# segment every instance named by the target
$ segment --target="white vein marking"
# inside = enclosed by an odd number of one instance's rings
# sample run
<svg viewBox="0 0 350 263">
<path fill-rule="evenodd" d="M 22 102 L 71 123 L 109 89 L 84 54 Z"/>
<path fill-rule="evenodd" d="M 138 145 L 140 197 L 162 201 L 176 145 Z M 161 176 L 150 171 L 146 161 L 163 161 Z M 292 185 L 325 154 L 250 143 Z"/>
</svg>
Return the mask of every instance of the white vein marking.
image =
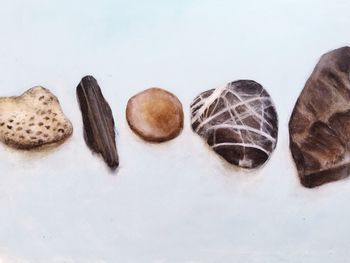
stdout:
<svg viewBox="0 0 350 263">
<path fill-rule="evenodd" d="M 225 128 L 241 130 L 246 130 L 250 131 L 254 133 L 256 133 L 264 137 L 265 137 L 273 142 L 274 142 L 277 140 L 274 138 L 269 134 L 261 130 L 256 129 L 248 126 L 242 125 L 223 124 L 219 124 L 207 129 L 209 130 L 221 128 Z"/>
<path fill-rule="evenodd" d="M 245 143 L 244 137 L 242 136 L 242 132 L 243 131 L 239 130 L 239 135 L 242 143 Z M 229 110 L 229 112 L 233 122 L 234 122 L 235 125 L 237 125 L 237 121 L 236 120 L 233 116 L 231 112 L 231 110 Z M 226 107 L 229 107 L 230 105 L 230 104 L 226 98 L 227 97 L 223 97 L 225 104 L 226 102 Z M 245 148 L 243 148 L 243 156 L 245 156 Z M 232 109 L 236 115 L 237 115 L 237 111 L 236 113 L 235 109 Z"/>
<path fill-rule="evenodd" d="M 261 117 L 261 113 L 260 115 L 254 108 L 253 109 L 249 103 L 245 103 L 245 102 L 240 96 L 238 93 L 235 93 L 231 90 L 226 91 L 228 92 L 235 96 L 251 111 L 252 115 L 253 115 L 259 119 L 260 121 Z M 273 126 L 270 123 L 263 119 L 264 122 L 271 127 Z M 258 98 L 260 98 L 259 96 Z"/>
<path fill-rule="evenodd" d="M 209 108 L 212 103 L 217 99 L 221 97 L 222 92 L 226 89 L 226 86 L 222 86 L 214 90 L 212 94 L 208 97 L 206 99 L 202 99 L 202 103 L 203 102 L 201 107 L 193 118 L 194 121 L 191 123 L 193 123 L 199 119 L 200 119 L 203 114 L 204 114 L 205 110 Z"/>
<path fill-rule="evenodd" d="M 244 101 L 242 101 L 236 104 L 229 107 L 225 108 L 218 112 L 206 119 L 202 122 L 201 122 L 200 126 L 202 127 L 203 126 L 209 122 L 213 119 L 230 110 L 237 108 L 237 107 L 245 105 L 246 107 L 246 103 L 248 103 L 259 100 L 263 100 L 270 101 L 270 98 L 266 97 L 255 97 L 255 98 Z M 197 120 L 195 120 L 193 118 L 192 123 L 192 124 Z M 248 111 L 249 116 L 251 115 Z"/>
<path fill-rule="evenodd" d="M 262 151 L 268 155 L 270 154 L 270 151 L 268 151 L 262 147 L 258 146 L 258 145 L 242 143 L 221 143 L 217 144 L 210 147 L 215 148 L 223 146 L 238 146 L 254 148 L 258 149 Z"/>
</svg>

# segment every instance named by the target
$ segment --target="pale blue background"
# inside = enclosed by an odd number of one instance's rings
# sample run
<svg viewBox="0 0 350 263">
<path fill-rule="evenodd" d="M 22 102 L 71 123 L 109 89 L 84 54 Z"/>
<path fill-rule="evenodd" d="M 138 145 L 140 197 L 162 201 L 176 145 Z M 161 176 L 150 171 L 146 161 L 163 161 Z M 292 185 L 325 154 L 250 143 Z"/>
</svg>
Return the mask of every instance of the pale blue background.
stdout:
<svg viewBox="0 0 350 263">
<path fill-rule="evenodd" d="M 0 96 L 18 95 L 34 85 L 44 85 L 58 96 L 67 115 L 72 121 L 75 129 L 73 137 L 56 150 L 49 153 L 27 154 L 0 145 L 0 262 L 68 263 L 75 262 L 195 263 L 326 262 L 349 262 L 350 250 L 350 179 L 311 190 L 303 188 L 299 183 L 289 151 L 287 123 L 296 99 L 321 54 L 335 48 L 350 44 L 350 4 L 349 0 L 289 1 L 272 0 L 268 1 L 201 0 L 183 1 L 67 1 L 50 1 L 0 0 Z M 258 171 L 246 172 L 230 167 L 208 149 L 198 136 L 191 131 L 189 124 L 189 104 L 198 93 L 229 81 L 250 77 L 264 85 L 275 102 L 280 120 L 279 144 L 270 161 Z M 134 135 L 126 124 L 124 111 L 128 98 L 137 92 L 153 86 L 158 86 L 176 93 L 184 105 L 186 126 L 182 134 L 171 142 L 159 145 L 146 144 Z M 121 165 L 116 176 L 112 176 L 102 161 L 88 150 L 83 139 L 81 117 L 75 95 L 75 88 L 84 74 L 93 74 L 98 80 L 115 116 Z"/>
</svg>

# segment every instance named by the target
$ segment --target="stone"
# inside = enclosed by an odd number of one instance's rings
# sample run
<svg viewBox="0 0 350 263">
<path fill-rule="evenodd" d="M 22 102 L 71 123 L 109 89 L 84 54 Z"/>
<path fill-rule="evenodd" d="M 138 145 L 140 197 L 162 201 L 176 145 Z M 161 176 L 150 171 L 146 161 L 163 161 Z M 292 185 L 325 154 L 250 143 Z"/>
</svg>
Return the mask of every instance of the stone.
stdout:
<svg viewBox="0 0 350 263">
<path fill-rule="evenodd" d="M 315 187 L 330 182 L 342 179 L 350 175 L 350 150 L 349 146 L 350 138 L 350 47 L 343 47 L 327 53 L 323 55 L 306 83 L 296 103 L 289 122 L 290 147 L 292 155 L 296 165 L 301 184 L 309 188 Z"/>
<path fill-rule="evenodd" d="M 238 80 L 227 84 L 216 89 L 212 89 L 204 92 L 195 98 L 191 105 L 191 120 L 193 130 L 204 139 L 211 148 L 228 162 L 243 168 L 257 168 L 266 162 L 269 158 L 276 146 L 278 133 L 278 120 L 274 105 L 267 91 L 258 83 L 252 80 Z"/>
<path fill-rule="evenodd" d="M 93 152 L 100 153 L 109 167 L 112 169 L 116 169 L 119 165 L 119 160 L 115 138 L 115 127 L 114 120 L 111 109 L 108 103 L 105 99 L 99 86 L 95 78 L 91 76 L 85 76 L 78 85 L 76 90 L 79 103 L 82 114 L 84 129 L 84 137 L 87 145 Z"/>
<path fill-rule="evenodd" d="M 11 147 L 28 150 L 48 145 L 54 146 L 68 138 L 73 133 L 73 128 L 71 123 L 62 111 L 60 104 L 56 96 L 52 94 L 49 90 L 40 86 L 36 86 L 28 90 L 19 96 L 11 97 L 0 97 L 0 140 Z"/>
<path fill-rule="evenodd" d="M 170 140 L 178 136 L 183 128 L 183 121 L 184 117 L 182 105 L 178 98 L 173 94 L 165 90 L 158 88 L 150 88 L 139 93 L 129 99 L 126 111 L 126 119 L 131 129 L 144 140 L 152 142 L 162 142 Z"/>
</svg>

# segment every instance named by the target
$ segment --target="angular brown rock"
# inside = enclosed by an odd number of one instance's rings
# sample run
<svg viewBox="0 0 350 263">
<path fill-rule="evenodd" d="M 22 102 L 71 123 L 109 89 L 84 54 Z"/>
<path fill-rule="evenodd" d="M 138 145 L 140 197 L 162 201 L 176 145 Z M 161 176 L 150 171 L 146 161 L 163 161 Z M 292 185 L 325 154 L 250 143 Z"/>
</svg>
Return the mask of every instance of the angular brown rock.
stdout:
<svg viewBox="0 0 350 263">
<path fill-rule="evenodd" d="M 250 80 L 239 80 L 227 84 L 221 87 L 204 92 L 195 98 L 191 105 L 192 128 L 197 133 L 204 138 L 212 149 L 230 163 L 245 168 L 255 168 L 266 162 L 275 148 L 277 143 L 278 127 L 278 120 L 274 105 L 269 95 L 263 87 L 257 82 Z"/>
<path fill-rule="evenodd" d="M 297 168 L 301 183 L 306 187 L 315 187 L 333 181 L 340 180 L 350 175 L 350 150 L 349 146 L 350 138 L 350 47 L 343 47 L 324 54 L 321 58 L 305 85 L 297 101 L 291 116 L 289 124 L 290 142 L 290 148 Z"/>
<path fill-rule="evenodd" d="M 110 168 L 115 169 L 119 166 L 119 161 L 115 139 L 114 121 L 111 109 L 108 103 L 105 99 L 97 82 L 92 76 L 86 76 L 81 81 L 77 87 L 77 95 L 82 114 L 84 129 L 84 137 L 87 144 L 92 151 L 100 153 Z"/>
<path fill-rule="evenodd" d="M 30 89 L 20 96 L 12 97 L 4 97 L 0 98 L 0 140 L 6 144 L 15 148 L 24 149 L 30 149 L 46 145 L 52 145 L 65 140 L 72 134 L 73 128 L 71 123 L 62 111 L 58 99 L 48 89 L 38 86 Z"/>
<path fill-rule="evenodd" d="M 174 138 L 179 135 L 183 127 L 183 113 L 182 104 L 175 95 L 165 90 L 158 88 L 150 88 L 133 96 L 128 102 L 126 112 L 126 118 L 131 129 L 144 140 L 152 142 L 163 142 Z"/>
</svg>

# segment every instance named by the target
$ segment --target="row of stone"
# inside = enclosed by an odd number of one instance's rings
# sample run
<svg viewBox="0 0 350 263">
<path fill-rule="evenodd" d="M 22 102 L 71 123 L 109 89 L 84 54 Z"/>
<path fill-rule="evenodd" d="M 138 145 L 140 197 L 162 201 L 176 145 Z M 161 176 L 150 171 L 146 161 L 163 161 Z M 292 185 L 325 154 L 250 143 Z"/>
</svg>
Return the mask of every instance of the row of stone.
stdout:
<svg viewBox="0 0 350 263">
<path fill-rule="evenodd" d="M 350 47 L 344 47 L 324 54 L 309 79 L 295 105 L 289 124 L 291 152 L 296 164 L 301 183 L 308 188 L 347 177 L 350 173 L 350 155 L 349 150 L 350 128 Z M 267 161 L 276 147 L 278 135 L 278 119 L 274 104 L 269 94 L 260 84 L 252 80 L 238 80 L 214 89 L 203 92 L 196 97 L 191 104 L 191 124 L 194 131 L 203 138 L 212 149 L 229 163 L 248 169 L 259 167 Z M 72 134 L 73 130 L 72 124 L 64 115 L 57 99 L 49 90 L 41 87 L 34 87 L 18 97 L 0 97 L 0 139 L 7 144 L 16 148 L 29 149 L 56 144 L 64 140 Z M 152 142 L 163 142 L 174 138 L 179 135 L 183 128 L 184 116 L 181 102 L 174 94 L 159 88 L 152 88 L 141 92 L 129 99 L 126 111 L 126 119 L 131 129 L 144 140 Z M 77 88 L 77 95 L 84 125 L 84 137 L 87 144 L 93 151 L 101 154 L 108 165 L 113 169 L 118 168 L 119 162 L 115 138 L 114 121 L 111 109 L 104 97 L 96 80 L 91 76 L 87 76 L 82 79 Z"/>
<path fill-rule="evenodd" d="M 277 115 L 270 97 L 260 84 L 250 80 L 239 80 L 218 88 L 204 92 L 195 98 L 191 105 L 192 123 L 193 129 L 208 142 L 211 147 L 229 162 L 245 168 L 256 168 L 265 162 L 275 147 L 277 139 Z M 42 87 L 34 87 L 18 97 L 6 97 L 0 98 L 0 132 L 2 141 L 11 146 L 21 149 L 31 149 L 47 145 L 52 145 L 63 141 L 73 133 L 73 127 L 71 123 L 62 111 L 58 99 L 48 90 Z M 139 93 L 129 99 L 126 110 L 126 119 L 131 129 L 139 136 L 146 141 L 159 143 L 170 140 L 178 136 L 183 129 L 184 117 L 182 104 L 175 95 L 163 89 L 157 88 L 150 88 Z M 91 76 L 85 76 L 77 87 L 77 96 L 81 111 L 84 127 L 84 135 L 87 145 L 95 152 L 101 153 L 107 164 L 112 168 L 118 167 L 119 163 L 115 138 L 114 121 L 112 111 L 101 90 L 95 78 Z"/>
</svg>

